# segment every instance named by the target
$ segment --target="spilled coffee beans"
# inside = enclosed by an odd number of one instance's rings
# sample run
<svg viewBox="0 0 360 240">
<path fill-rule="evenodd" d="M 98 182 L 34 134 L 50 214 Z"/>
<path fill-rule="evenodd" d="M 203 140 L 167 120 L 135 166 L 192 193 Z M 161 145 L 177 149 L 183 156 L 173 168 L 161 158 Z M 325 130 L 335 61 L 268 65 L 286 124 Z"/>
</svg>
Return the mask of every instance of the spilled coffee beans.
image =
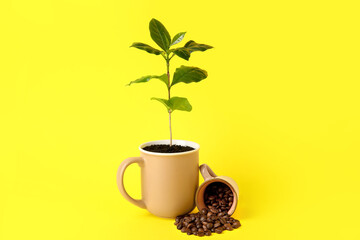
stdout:
<svg viewBox="0 0 360 240">
<path fill-rule="evenodd" d="M 231 231 L 241 226 L 240 221 L 233 218 L 228 215 L 229 210 L 233 204 L 233 194 L 231 190 L 227 185 L 222 183 L 217 182 L 215 183 L 211 183 L 206 189 L 204 195 L 204 202 L 207 207 L 202 209 L 199 213 L 188 214 L 176 217 L 174 225 L 175 224 L 178 230 L 189 235 L 205 236 L 209 236 L 213 233 L 221 233 L 225 230 Z"/>
<path fill-rule="evenodd" d="M 174 225 L 175 224 L 178 230 L 189 235 L 205 236 L 209 236 L 213 233 L 221 233 L 225 230 L 232 231 L 232 230 L 240 227 L 241 225 L 239 221 L 229 216 L 226 211 L 220 212 L 216 214 L 204 207 L 199 213 L 188 214 L 176 217 Z"/>
</svg>

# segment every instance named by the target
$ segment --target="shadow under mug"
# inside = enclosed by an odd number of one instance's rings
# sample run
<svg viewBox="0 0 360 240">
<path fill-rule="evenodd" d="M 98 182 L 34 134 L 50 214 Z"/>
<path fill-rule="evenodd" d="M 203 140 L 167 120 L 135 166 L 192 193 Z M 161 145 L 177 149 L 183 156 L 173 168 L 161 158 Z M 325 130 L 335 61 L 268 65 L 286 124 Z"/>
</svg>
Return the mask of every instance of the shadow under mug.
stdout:
<svg viewBox="0 0 360 240">
<path fill-rule="evenodd" d="M 159 153 L 146 151 L 143 148 L 150 145 L 159 144 L 169 144 L 169 140 L 160 140 L 144 143 L 139 146 L 140 153 L 140 157 L 133 157 L 125 159 L 120 165 L 117 174 L 117 182 L 120 192 L 126 200 L 141 208 L 145 208 L 151 213 L 159 217 L 174 218 L 179 215 L 185 214 L 193 210 L 195 206 L 195 195 L 199 182 L 199 144 L 190 141 L 180 140 L 172 140 L 173 144 L 193 147 L 195 150 L 178 153 Z M 141 167 L 141 189 L 142 199 L 133 199 L 125 190 L 123 179 L 124 173 L 127 167 L 135 162 Z"/>
</svg>

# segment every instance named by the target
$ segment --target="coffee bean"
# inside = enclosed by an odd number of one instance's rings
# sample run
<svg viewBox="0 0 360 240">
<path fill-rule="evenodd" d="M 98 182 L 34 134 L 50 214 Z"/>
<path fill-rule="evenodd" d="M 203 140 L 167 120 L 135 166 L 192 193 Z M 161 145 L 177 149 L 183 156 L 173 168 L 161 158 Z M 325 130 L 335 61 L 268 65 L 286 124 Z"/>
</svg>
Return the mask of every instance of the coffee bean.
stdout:
<svg viewBox="0 0 360 240">
<path fill-rule="evenodd" d="M 237 219 L 232 225 L 233 229 L 234 227 L 235 229 L 240 227 L 241 225 L 239 221 Z"/>
<path fill-rule="evenodd" d="M 201 214 L 205 214 L 204 215 L 208 213 L 208 210 L 206 208 L 202 208 L 204 209 L 201 209 Z"/>
<path fill-rule="evenodd" d="M 225 225 L 227 221 L 223 218 L 220 218 L 220 223 L 224 225 Z"/>
<path fill-rule="evenodd" d="M 181 223 L 177 225 L 177 229 L 180 230 L 184 227 L 183 226 Z"/>
<path fill-rule="evenodd" d="M 186 231 L 186 227 L 183 227 L 181 230 L 181 232 L 185 233 Z"/>
<path fill-rule="evenodd" d="M 215 228 L 219 227 L 221 224 L 220 222 L 216 222 L 214 225 Z"/>
<path fill-rule="evenodd" d="M 232 225 L 228 223 L 225 223 L 224 226 L 226 228 L 230 227 Z"/>
<path fill-rule="evenodd" d="M 207 236 L 211 236 L 211 231 L 206 231 L 205 234 Z"/>
<path fill-rule="evenodd" d="M 211 212 L 215 214 L 218 213 L 218 210 L 215 208 L 211 206 L 209 206 L 209 207 Z M 211 207 L 212 208 L 210 208 L 210 207 Z"/>
<path fill-rule="evenodd" d="M 223 229 L 224 228 L 219 227 L 215 229 L 215 232 L 219 234 L 222 233 Z"/>
</svg>

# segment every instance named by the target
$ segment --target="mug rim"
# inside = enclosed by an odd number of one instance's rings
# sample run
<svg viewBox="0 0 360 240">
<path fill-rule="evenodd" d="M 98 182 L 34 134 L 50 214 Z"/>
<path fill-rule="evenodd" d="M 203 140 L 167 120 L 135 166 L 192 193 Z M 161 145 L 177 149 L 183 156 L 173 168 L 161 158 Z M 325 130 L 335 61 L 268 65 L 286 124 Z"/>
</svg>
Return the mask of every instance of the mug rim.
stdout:
<svg viewBox="0 0 360 240">
<path fill-rule="evenodd" d="M 194 150 L 184 152 L 172 153 L 164 153 L 152 152 L 144 150 L 143 147 L 156 144 L 169 144 L 170 142 L 170 140 L 168 139 L 166 140 L 159 140 L 151 141 L 140 144 L 139 148 L 140 152 L 142 152 L 151 155 L 166 156 L 170 156 L 183 155 L 190 154 L 194 152 L 199 151 L 200 147 L 200 146 L 198 143 L 190 141 L 185 140 L 181 140 L 175 139 L 172 140 L 173 144 L 181 145 L 185 146 L 189 146 L 194 148 Z"/>
</svg>

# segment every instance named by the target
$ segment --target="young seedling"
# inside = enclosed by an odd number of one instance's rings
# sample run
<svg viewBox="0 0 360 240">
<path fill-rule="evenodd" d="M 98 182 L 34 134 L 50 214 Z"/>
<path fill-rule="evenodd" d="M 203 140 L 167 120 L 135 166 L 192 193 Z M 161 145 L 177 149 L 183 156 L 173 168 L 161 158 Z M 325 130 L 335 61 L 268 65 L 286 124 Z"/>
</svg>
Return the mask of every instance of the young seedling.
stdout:
<svg viewBox="0 0 360 240">
<path fill-rule="evenodd" d="M 187 98 L 181 97 L 171 96 L 171 90 L 174 85 L 182 82 L 187 84 L 194 82 L 199 82 L 207 77 L 207 72 L 204 70 L 196 67 L 186 66 L 182 66 L 176 69 L 171 82 L 170 80 L 170 61 L 175 55 L 188 61 L 192 52 L 199 51 L 205 51 L 208 49 L 212 48 L 212 46 L 197 43 L 191 40 L 186 43 L 183 47 L 173 48 L 169 48 L 182 41 L 186 33 L 187 32 L 181 32 L 177 34 L 171 39 L 169 32 L 167 30 L 162 23 L 155 19 L 152 19 L 149 24 L 150 35 L 153 40 L 162 50 L 156 49 L 146 44 L 138 42 L 134 42 L 130 47 L 134 47 L 138 49 L 143 50 L 151 54 L 160 55 L 165 59 L 166 65 L 166 73 L 161 75 L 147 75 L 140 78 L 129 83 L 128 86 L 134 83 L 141 83 L 148 82 L 152 79 L 158 79 L 166 85 L 168 93 L 167 95 L 167 99 L 153 97 L 152 100 L 156 100 L 160 102 L 165 106 L 169 116 L 170 140 L 170 146 L 172 146 L 172 139 L 171 116 L 172 112 L 176 110 L 187 111 L 191 111 L 192 107 Z"/>
</svg>

